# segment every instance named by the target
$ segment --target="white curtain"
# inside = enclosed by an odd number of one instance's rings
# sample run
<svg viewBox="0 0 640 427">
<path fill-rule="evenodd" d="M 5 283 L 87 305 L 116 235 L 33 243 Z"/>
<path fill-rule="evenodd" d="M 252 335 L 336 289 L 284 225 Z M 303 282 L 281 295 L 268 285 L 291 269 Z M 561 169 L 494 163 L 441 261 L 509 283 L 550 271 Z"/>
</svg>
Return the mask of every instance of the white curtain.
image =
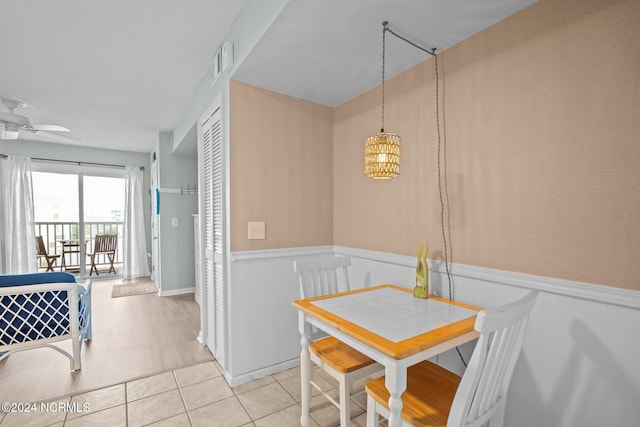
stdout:
<svg viewBox="0 0 640 427">
<path fill-rule="evenodd" d="M 5 161 L 0 162 L 0 167 L 2 171 L 2 199 L 5 240 L 4 244 L 5 264 L 5 274 L 14 274 L 36 272 L 37 268 L 34 219 L 34 211 L 31 166 L 31 159 L 27 157 L 10 155 Z"/>
<path fill-rule="evenodd" d="M 143 174 L 139 167 L 126 166 L 125 193 L 125 216 L 123 242 L 123 278 L 127 279 L 139 277 L 145 277 L 150 275 L 147 257 L 147 252 L 144 215 Z"/>
</svg>

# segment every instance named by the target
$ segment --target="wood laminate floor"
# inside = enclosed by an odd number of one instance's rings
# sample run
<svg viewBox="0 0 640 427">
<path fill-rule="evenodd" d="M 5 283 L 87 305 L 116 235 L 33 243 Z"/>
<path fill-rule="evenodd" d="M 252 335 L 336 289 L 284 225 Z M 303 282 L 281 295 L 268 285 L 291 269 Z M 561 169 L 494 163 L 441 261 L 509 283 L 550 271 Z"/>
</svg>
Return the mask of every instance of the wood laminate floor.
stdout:
<svg viewBox="0 0 640 427">
<path fill-rule="evenodd" d="M 52 349 L 41 348 L 14 353 L 0 363 L 0 402 L 35 402 L 78 393 L 129 381 L 161 372 L 193 365 L 201 362 L 213 360 L 211 353 L 196 340 L 199 330 L 199 307 L 193 298 L 193 294 L 165 297 L 150 294 L 111 298 L 112 285 L 124 282 L 117 279 L 103 280 L 94 279 L 92 291 L 93 340 L 82 345 L 82 370 L 72 373 L 69 369 L 69 359 Z M 70 340 L 59 345 L 71 353 Z"/>
<path fill-rule="evenodd" d="M 122 282 L 114 279 L 93 281 L 94 339 L 82 348 L 83 370 L 70 373 L 68 359 L 52 349 L 44 348 L 15 353 L 0 363 L 0 402 L 30 404 L 31 411 L 0 411 L 0 427 L 21 427 L 164 426 L 276 427 L 299 426 L 301 410 L 300 401 L 300 368 L 294 368 L 232 388 L 228 386 L 209 351 L 196 341 L 199 330 L 199 309 L 192 296 L 160 297 L 154 294 L 110 298 L 113 284 Z M 312 388 L 311 425 L 318 427 L 334 427 L 339 425 L 339 411 Z M 351 427 L 364 427 L 366 415 L 365 379 L 356 385 L 351 401 Z M 314 371 L 315 380 L 337 400 L 338 396 L 337 382 L 318 367 Z"/>
</svg>

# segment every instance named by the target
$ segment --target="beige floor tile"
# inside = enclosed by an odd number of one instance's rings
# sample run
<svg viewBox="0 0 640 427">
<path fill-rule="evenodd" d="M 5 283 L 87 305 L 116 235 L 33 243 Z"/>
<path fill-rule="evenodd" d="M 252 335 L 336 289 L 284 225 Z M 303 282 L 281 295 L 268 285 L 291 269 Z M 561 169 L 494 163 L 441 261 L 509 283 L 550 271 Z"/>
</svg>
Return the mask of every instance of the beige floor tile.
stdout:
<svg viewBox="0 0 640 427">
<path fill-rule="evenodd" d="M 278 380 L 278 381 L 297 402 L 301 402 L 301 380 L 299 376 L 291 376 L 282 378 Z M 331 384 L 322 377 L 318 375 L 314 375 L 314 382 L 324 390 L 326 391 L 331 390 L 332 387 Z M 311 387 L 311 396 L 313 397 L 319 395 L 320 393 L 315 387 Z"/>
<path fill-rule="evenodd" d="M 340 413 L 337 407 L 336 407 L 323 396 L 319 395 L 311 399 L 310 415 L 321 427 L 332 426 L 339 424 Z M 350 416 L 352 419 L 358 416 L 364 412 L 364 410 L 352 401 L 350 401 Z M 339 393 L 337 389 L 333 389 L 327 393 L 337 401 L 339 398 Z"/>
<path fill-rule="evenodd" d="M 120 384 L 113 386 L 91 391 L 73 396 L 71 398 L 71 403 L 76 404 L 83 408 L 83 410 L 76 412 L 70 412 L 67 416 L 67 420 L 88 415 L 88 413 L 93 413 L 116 406 L 125 404 L 125 389 L 124 384 Z"/>
<path fill-rule="evenodd" d="M 169 418 L 179 414 L 185 412 L 183 401 L 178 390 L 173 390 L 132 402 L 128 404 L 128 417 L 129 427 L 139 426 L 149 424 Z"/>
<path fill-rule="evenodd" d="M 351 398 L 352 401 L 366 411 L 367 401 L 367 395 L 365 390 L 360 391 L 352 393 Z"/>
<path fill-rule="evenodd" d="M 149 424 L 148 427 L 192 427 L 187 413 L 185 413 L 157 422 L 158 423 Z"/>
<path fill-rule="evenodd" d="M 127 427 L 127 422 L 126 405 L 123 404 L 118 406 L 113 407 L 99 411 L 90 413 L 90 414 L 68 420 L 64 424 L 65 427 L 84 427 L 88 426 L 95 427 Z"/>
<path fill-rule="evenodd" d="M 64 421 L 66 414 L 64 406 L 60 407 L 59 405 L 65 405 L 70 402 L 70 398 L 67 398 L 41 403 L 30 404 L 36 406 L 30 406 L 30 412 L 7 412 L 2 422 L 2 427 L 32 427 L 49 426 Z"/>
<path fill-rule="evenodd" d="M 366 412 L 356 417 L 351 419 L 351 427 L 366 427 Z M 384 421 L 378 424 L 382 427 L 386 426 L 386 421 Z"/>
<path fill-rule="evenodd" d="M 337 388 L 339 383 L 338 382 L 338 381 L 329 374 L 323 369 L 317 366 L 314 366 L 313 373 L 314 379 L 320 377 L 322 378 L 330 384 L 330 388 Z"/>
<path fill-rule="evenodd" d="M 187 410 L 188 411 L 234 396 L 234 393 L 228 385 L 223 377 L 218 377 L 180 388 L 181 393 Z"/>
<path fill-rule="evenodd" d="M 131 402 L 136 400 L 178 388 L 173 374 L 171 371 L 132 381 L 126 383 L 126 388 L 127 402 Z"/>
<path fill-rule="evenodd" d="M 272 383 L 276 380 L 271 376 L 267 376 L 262 378 L 245 383 L 233 388 L 234 393 L 244 393 L 252 390 Z"/>
<path fill-rule="evenodd" d="M 206 362 L 200 364 L 184 368 L 174 370 L 174 373 L 178 386 L 181 387 L 221 376 L 220 372 L 213 362 Z"/>
<path fill-rule="evenodd" d="M 296 366 L 298 367 L 291 368 L 275 374 L 273 376 L 274 379 L 280 381 L 280 380 L 285 378 L 294 377 L 294 376 L 300 378 L 300 366 Z"/>
<path fill-rule="evenodd" d="M 295 426 L 300 426 L 301 408 L 299 404 L 295 405 L 254 421 L 256 427 L 272 427 Z M 319 425 L 311 418 L 310 423 L 310 427 L 316 427 Z"/>
<path fill-rule="evenodd" d="M 354 382 L 352 386 L 352 394 L 354 394 L 365 390 L 366 384 L 376 377 L 369 377 L 361 378 L 355 381 Z M 384 375 L 383 374 L 382 372 L 380 376 Z"/>
<path fill-rule="evenodd" d="M 293 405 L 295 401 L 278 382 L 260 388 L 252 390 L 246 393 L 238 394 L 238 398 L 253 420 L 266 416 Z"/>
<path fill-rule="evenodd" d="M 227 399 L 199 408 L 188 413 L 193 427 L 235 427 L 247 425 L 251 425 L 251 419 L 235 396 Z"/>
</svg>

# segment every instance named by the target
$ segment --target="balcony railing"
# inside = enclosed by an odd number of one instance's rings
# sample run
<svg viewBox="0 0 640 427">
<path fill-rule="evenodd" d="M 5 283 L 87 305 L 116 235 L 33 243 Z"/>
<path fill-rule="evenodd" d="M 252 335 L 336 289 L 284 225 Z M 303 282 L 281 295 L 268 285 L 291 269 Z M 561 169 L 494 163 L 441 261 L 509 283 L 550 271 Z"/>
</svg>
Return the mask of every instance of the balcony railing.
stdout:
<svg viewBox="0 0 640 427">
<path fill-rule="evenodd" d="M 62 241 L 79 240 L 79 223 L 75 222 L 35 222 L 35 236 L 42 235 L 45 246 L 49 254 L 58 254 L 62 255 Z M 91 251 L 93 247 L 93 241 L 96 235 L 101 234 L 114 234 L 118 235 L 118 242 L 115 257 L 115 263 L 116 271 L 121 272 L 121 268 L 123 260 L 122 248 L 123 222 L 84 222 L 85 232 L 86 250 Z M 78 272 L 80 267 L 80 256 L 79 252 L 65 252 L 64 257 L 64 263 L 60 259 L 55 266 L 55 270 L 60 270 L 64 264 L 64 269 L 73 272 Z M 99 270 L 108 267 L 109 263 L 106 257 L 98 256 L 96 264 Z M 43 258 L 39 263 L 38 267 L 43 272 L 46 268 L 46 264 Z M 90 264 L 88 257 L 84 262 L 88 273 Z"/>
</svg>

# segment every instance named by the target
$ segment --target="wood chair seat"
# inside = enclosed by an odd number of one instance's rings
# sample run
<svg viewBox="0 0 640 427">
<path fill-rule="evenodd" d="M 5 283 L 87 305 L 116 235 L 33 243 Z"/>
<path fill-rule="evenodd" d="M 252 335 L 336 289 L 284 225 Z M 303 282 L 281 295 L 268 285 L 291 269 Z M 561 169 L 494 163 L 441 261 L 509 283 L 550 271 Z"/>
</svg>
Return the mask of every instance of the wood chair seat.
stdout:
<svg viewBox="0 0 640 427">
<path fill-rule="evenodd" d="M 461 378 L 453 373 L 429 361 L 423 361 L 408 368 L 407 375 L 407 388 L 402 397 L 403 406 L 401 414 L 402 419 L 413 426 L 424 427 L 446 426 L 452 403 L 460 382 Z M 366 393 L 379 403 L 387 407 L 390 395 L 385 386 L 385 376 L 368 382 L 366 386 Z"/>
<path fill-rule="evenodd" d="M 534 291 L 509 304 L 483 310 L 477 315 L 474 328 L 480 335 L 462 378 L 428 361 L 423 361 L 407 369 L 407 388 L 401 397 L 402 405 L 400 416 L 403 425 L 424 426 L 475 427 L 485 427 L 488 423 L 493 427 L 500 427 L 504 425 L 505 404 L 510 381 L 523 341 L 529 314 L 535 303 L 538 293 Z M 386 390 L 384 377 L 370 381 L 365 387 L 367 395 L 367 427 L 377 427 L 379 423 L 379 415 L 390 417 L 389 403 L 390 393 Z"/>
<path fill-rule="evenodd" d="M 310 346 L 311 351 L 315 353 L 320 360 L 330 366 L 338 372 L 345 373 L 353 372 L 377 362 L 334 337 L 327 337 L 313 342 Z"/>
</svg>

